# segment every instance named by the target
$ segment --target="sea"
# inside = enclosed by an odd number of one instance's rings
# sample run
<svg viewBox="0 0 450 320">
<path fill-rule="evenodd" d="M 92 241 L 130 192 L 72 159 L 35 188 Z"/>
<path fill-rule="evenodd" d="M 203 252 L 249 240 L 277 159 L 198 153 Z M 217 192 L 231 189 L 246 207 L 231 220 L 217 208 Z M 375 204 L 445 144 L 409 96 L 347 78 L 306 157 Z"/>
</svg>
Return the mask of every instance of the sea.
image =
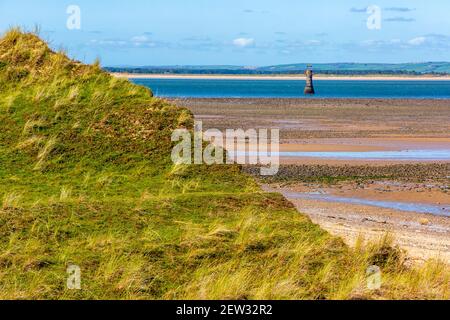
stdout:
<svg viewBox="0 0 450 320">
<path fill-rule="evenodd" d="M 450 81 L 442 80 L 423 81 L 417 80 L 315 80 L 314 85 L 316 93 L 314 96 L 305 96 L 303 92 L 305 85 L 305 80 L 272 80 L 266 79 L 262 80 L 208 79 L 194 79 L 188 78 L 178 79 L 156 78 L 137 78 L 130 81 L 151 88 L 155 96 L 177 98 L 319 98 L 365 98 L 400 99 L 450 99 Z"/>
</svg>

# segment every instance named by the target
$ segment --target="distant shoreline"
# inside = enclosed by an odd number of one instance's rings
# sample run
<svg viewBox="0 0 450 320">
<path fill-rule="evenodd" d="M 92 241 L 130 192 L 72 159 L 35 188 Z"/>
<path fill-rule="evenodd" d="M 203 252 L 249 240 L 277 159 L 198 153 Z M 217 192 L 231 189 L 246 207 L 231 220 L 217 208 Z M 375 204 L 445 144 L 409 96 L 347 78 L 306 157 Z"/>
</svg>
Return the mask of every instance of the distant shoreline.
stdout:
<svg viewBox="0 0 450 320">
<path fill-rule="evenodd" d="M 219 74 L 211 75 L 185 74 L 141 74 L 119 73 L 111 73 L 111 75 L 119 78 L 136 79 L 203 79 L 201 80 L 210 79 L 233 80 L 305 80 L 304 75 L 223 75 Z M 326 75 L 318 74 L 314 76 L 316 80 L 352 80 L 359 81 L 363 80 L 370 81 L 381 81 L 379 80 L 390 81 L 450 81 L 450 75 L 444 76 L 424 76 L 380 75 L 366 75 L 362 76 L 360 75 L 354 76 Z"/>
</svg>

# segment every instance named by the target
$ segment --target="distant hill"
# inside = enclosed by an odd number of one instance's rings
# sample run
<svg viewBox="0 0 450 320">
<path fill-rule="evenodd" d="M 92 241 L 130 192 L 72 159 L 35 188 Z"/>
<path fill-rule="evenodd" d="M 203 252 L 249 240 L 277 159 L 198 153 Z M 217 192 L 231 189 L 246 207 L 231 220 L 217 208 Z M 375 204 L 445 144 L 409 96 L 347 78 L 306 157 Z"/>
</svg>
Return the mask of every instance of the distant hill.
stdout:
<svg viewBox="0 0 450 320">
<path fill-rule="evenodd" d="M 424 62 L 422 63 L 384 64 L 372 63 L 338 63 L 314 64 L 313 67 L 316 73 L 325 74 L 354 75 L 377 74 L 389 74 L 424 75 L 428 74 L 439 75 L 445 75 L 450 74 L 450 62 Z M 303 63 L 292 64 L 258 67 L 217 65 L 205 66 L 161 66 L 123 67 L 106 67 L 105 69 L 110 72 L 117 72 L 159 74 L 163 73 L 172 74 L 294 74 L 303 73 L 308 64 Z"/>
</svg>

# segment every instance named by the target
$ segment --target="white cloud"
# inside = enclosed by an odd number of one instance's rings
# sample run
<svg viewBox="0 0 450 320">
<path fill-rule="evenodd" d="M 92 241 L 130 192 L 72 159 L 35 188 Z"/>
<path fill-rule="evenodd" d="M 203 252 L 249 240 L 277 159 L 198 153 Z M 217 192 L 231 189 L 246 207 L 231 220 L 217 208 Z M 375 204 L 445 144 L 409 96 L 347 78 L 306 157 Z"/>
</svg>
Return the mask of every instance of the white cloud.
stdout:
<svg viewBox="0 0 450 320">
<path fill-rule="evenodd" d="M 150 40 L 147 36 L 143 35 L 139 36 L 135 36 L 131 38 L 131 41 L 134 42 L 138 43 L 147 42 Z"/>
<path fill-rule="evenodd" d="M 90 44 L 104 46 L 113 46 L 122 47 L 127 45 L 127 42 L 119 39 L 103 39 L 99 40 L 95 39 L 91 39 L 93 40 L 90 40 Z"/>
<path fill-rule="evenodd" d="M 422 45 L 427 39 L 426 37 L 416 37 L 418 38 L 414 38 L 408 41 L 408 44 L 416 46 Z"/>
<path fill-rule="evenodd" d="M 321 41 L 317 40 L 310 40 L 306 41 L 306 44 L 309 45 L 321 45 L 322 43 Z"/>
<path fill-rule="evenodd" d="M 390 17 L 392 18 L 388 18 L 384 19 L 384 21 L 389 22 L 413 22 L 417 20 L 413 18 L 399 17 Z"/>
<path fill-rule="evenodd" d="M 350 9 L 350 12 L 357 13 L 366 13 L 367 11 L 367 7 L 363 8 L 358 8 L 354 7 Z"/>
<path fill-rule="evenodd" d="M 409 12 L 417 10 L 415 8 L 399 7 L 388 7 L 390 8 L 385 8 L 386 11 L 404 12 Z"/>
<path fill-rule="evenodd" d="M 238 38 L 234 40 L 233 39 L 233 44 L 238 47 L 246 47 L 251 46 L 255 44 L 255 42 L 253 38 Z"/>
<path fill-rule="evenodd" d="M 383 44 L 383 42 L 379 40 L 365 40 L 361 42 L 361 45 L 366 47 L 375 46 L 382 44 Z"/>
</svg>

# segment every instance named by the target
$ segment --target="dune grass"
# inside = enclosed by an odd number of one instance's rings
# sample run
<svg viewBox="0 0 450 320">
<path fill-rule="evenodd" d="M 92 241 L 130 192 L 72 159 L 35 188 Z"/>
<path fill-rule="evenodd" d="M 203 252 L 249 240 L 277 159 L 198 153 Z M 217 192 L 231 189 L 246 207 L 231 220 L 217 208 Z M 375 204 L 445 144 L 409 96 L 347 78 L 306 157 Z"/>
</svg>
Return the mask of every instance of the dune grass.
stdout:
<svg viewBox="0 0 450 320">
<path fill-rule="evenodd" d="M 64 53 L 53 52 L 37 35 L 12 28 L 0 41 L 0 251 L 0 299 L 333 299 L 412 298 L 449 299 L 449 272 L 437 261 L 418 267 L 405 267 L 404 255 L 387 240 L 372 245 L 362 244 L 350 249 L 340 239 L 330 235 L 301 214 L 280 195 L 262 192 L 252 177 L 242 173 L 239 166 L 174 166 L 170 160 L 172 130 L 176 128 L 192 128 L 193 118 L 189 111 L 153 97 L 150 90 L 110 76 L 96 65 L 88 66 L 68 59 Z M 377 264 L 383 272 L 383 286 L 378 290 L 370 291 L 366 285 L 366 268 Z M 74 264 L 81 268 L 82 290 L 69 290 L 66 286 L 68 266 Z"/>
</svg>

